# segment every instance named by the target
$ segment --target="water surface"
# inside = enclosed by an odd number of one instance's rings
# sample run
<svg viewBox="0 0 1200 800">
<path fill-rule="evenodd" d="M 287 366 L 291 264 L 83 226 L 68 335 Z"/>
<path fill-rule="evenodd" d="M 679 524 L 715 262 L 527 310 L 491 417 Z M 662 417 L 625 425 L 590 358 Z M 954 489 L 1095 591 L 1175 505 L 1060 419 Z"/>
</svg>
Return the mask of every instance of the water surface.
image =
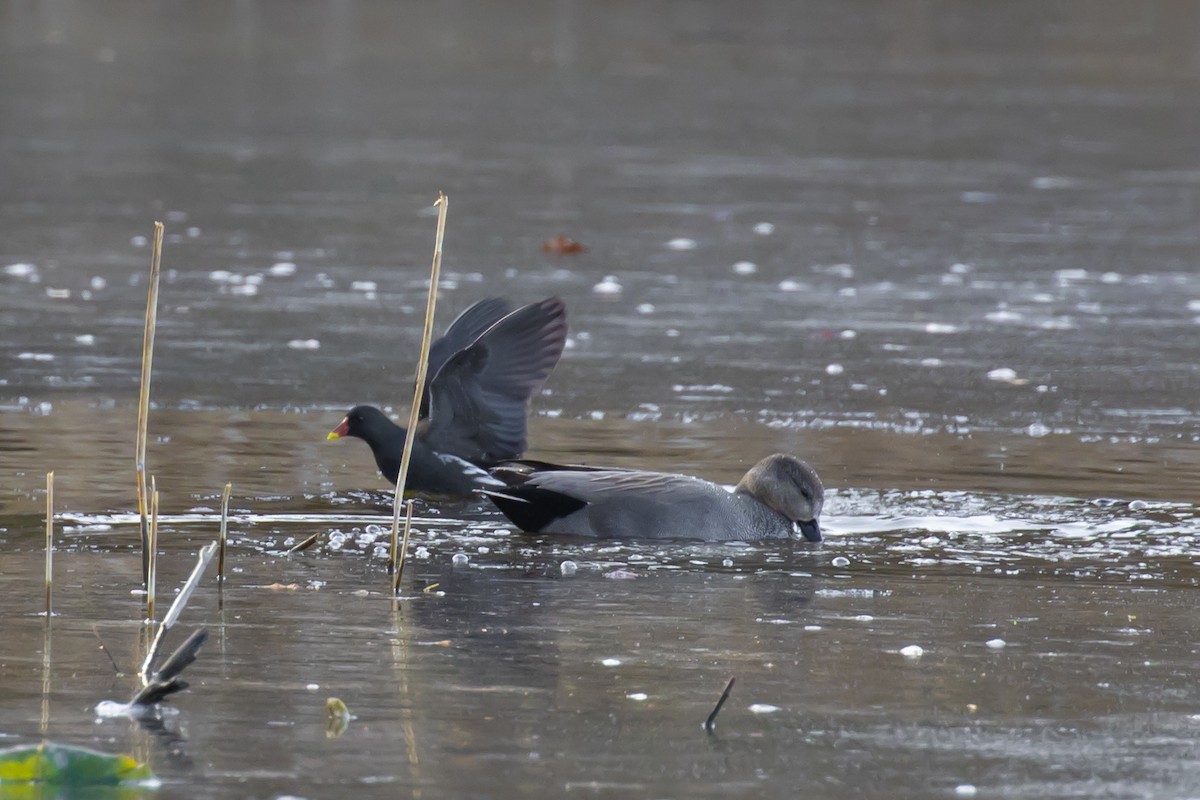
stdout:
<svg viewBox="0 0 1200 800">
<path fill-rule="evenodd" d="M 0 745 L 48 737 L 149 758 L 169 797 L 662 797 L 1196 797 L 1200 699 L 1193 679 L 1200 482 L 1200 329 L 1197 9 L 1188 3 L 763 3 L 449 4 L 218 2 L 176 7 L 0 3 L 0 230 L 0 565 L 5 623 L 0 663 Z M 389 496 L 362 443 L 323 441 L 349 405 L 369 401 L 404 413 L 440 189 L 452 197 L 438 326 L 482 296 L 566 299 L 572 331 L 567 353 L 532 409 L 531 455 L 683 471 L 731 484 L 764 454 L 786 450 L 811 460 L 826 481 L 825 544 L 617 544 L 519 535 L 482 502 L 422 503 L 402 603 L 389 600 L 383 566 Z M 213 635 L 159 726 L 94 718 L 96 702 L 132 695 L 141 625 L 131 456 L 150 223 L 167 222 L 148 459 L 163 494 L 162 591 L 169 597 L 215 529 L 221 486 L 234 482 L 230 578 L 219 598 L 211 576 L 183 617 Z M 61 537 L 51 635 L 39 615 L 44 473 L 55 470 Z M 326 738 L 324 699 L 340 696 L 356 716 L 341 738 Z M 699 727 L 731 674 L 738 681 L 711 737 Z M 588 245 L 580 256 L 545 255 L 541 242 L 563 232 Z M 289 558 L 287 548 L 317 532 L 319 545 Z M 593 291 L 610 274 L 620 292 Z"/>
</svg>

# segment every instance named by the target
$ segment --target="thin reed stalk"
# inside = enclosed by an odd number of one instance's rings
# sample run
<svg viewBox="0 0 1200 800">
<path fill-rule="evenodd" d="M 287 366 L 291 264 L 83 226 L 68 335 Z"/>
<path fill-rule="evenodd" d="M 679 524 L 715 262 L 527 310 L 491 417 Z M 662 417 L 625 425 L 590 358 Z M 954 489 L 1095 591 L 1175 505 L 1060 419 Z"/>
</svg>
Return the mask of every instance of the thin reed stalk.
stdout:
<svg viewBox="0 0 1200 800">
<path fill-rule="evenodd" d="M 147 510 L 148 496 L 146 474 L 146 453 L 151 375 L 156 324 L 162 246 L 164 227 L 161 222 L 155 222 L 154 227 L 143 341 L 141 378 L 139 398 L 135 450 L 135 464 L 142 547 L 142 569 L 143 587 L 148 589 L 150 577 L 150 537 Z"/>
<path fill-rule="evenodd" d="M 228 511 L 232 488 L 232 483 L 227 481 L 222 494 L 219 539 L 218 562 L 217 573 L 219 585 L 225 581 L 224 570 L 227 542 L 228 520 Z"/>
<path fill-rule="evenodd" d="M 54 521 L 54 478 L 55 474 L 52 470 L 46 474 L 46 510 L 45 529 L 46 541 L 45 564 L 45 613 L 48 621 L 52 614 L 53 551 Z"/>
<path fill-rule="evenodd" d="M 148 575 L 146 590 L 146 621 L 153 623 L 155 615 L 158 526 L 159 495 L 156 485 L 156 479 L 152 476 L 150 480 L 150 502 Z"/>
<path fill-rule="evenodd" d="M 393 520 L 388 568 L 388 574 L 393 576 L 397 562 L 400 514 L 413 443 L 417 429 L 428 364 L 428 358 L 432 337 L 434 314 L 439 283 L 443 244 L 448 204 L 448 197 L 441 192 L 435 205 L 439 210 L 424 326 L 415 384 L 414 396 L 393 500 Z"/>
<path fill-rule="evenodd" d="M 406 514 L 403 532 L 403 539 L 399 552 L 397 564 L 394 575 L 393 594 L 398 597 L 400 593 L 400 585 L 404 567 L 406 560 L 406 556 L 410 534 L 414 508 L 414 501 L 410 499 L 406 504 Z"/>
</svg>

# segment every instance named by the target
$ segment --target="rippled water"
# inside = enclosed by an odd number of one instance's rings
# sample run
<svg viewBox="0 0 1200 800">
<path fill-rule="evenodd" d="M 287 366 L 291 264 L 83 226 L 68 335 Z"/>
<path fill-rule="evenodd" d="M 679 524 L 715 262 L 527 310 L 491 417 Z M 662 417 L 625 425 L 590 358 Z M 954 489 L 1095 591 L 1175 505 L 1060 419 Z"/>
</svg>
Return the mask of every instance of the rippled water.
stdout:
<svg viewBox="0 0 1200 800">
<path fill-rule="evenodd" d="M 1170 1 L 1133 4 L 1011 2 L 994 8 L 938 2 L 585 5 L 213 3 L 137 10 L 76 3 L 0 4 L 0 163 L 6 189 L 0 210 L 0 544 L 5 623 L 0 658 L 0 745 L 48 737 L 147 757 L 172 797 L 470 796 L 1196 797 L 1200 701 L 1193 676 L 1200 525 L 1200 279 L 1197 272 L 1197 10 Z M 517 534 L 483 502 L 421 503 L 402 603 L 389 600 L 382 553 L 390 499 L 362 443 L 323 441 L 350 403 L 404 404 L 440 188 L 451 196 L 440 322 L 487 294 L 567 300 L 572 338 L 530 421 L 533 456 L 688 472 L 731 484 L 762 455 L 781 449 L 810 459 L 828 486 L 824 544 L 615 543 Z M 131 438 L 151 222 L 167 222 L 149 459 L 164 497 L 161 589 L 169 595 L 215 532 L 221 487 L 234 482 L 229 583 L 219 595 L 211 575 L 183 617 L 213 631 L 183 693 L 157 725 L 94 719 L 96 702 L 130 696 L 142 635 Z M 61 537 L 51 635 L 40 616 L 43 474 L 55 470 Z M 340 696 L 356 716 L 340 739 L 325 735 L 325 697 Z M 563 232 L 589 247 L 574 257 L 543 254 L 541 242 Z M 700 728 L 730 675 L 738 681 L 711 737 Z M 321 541 L 301 555 L 286 550 L 314 533 Z"/>
</svg>

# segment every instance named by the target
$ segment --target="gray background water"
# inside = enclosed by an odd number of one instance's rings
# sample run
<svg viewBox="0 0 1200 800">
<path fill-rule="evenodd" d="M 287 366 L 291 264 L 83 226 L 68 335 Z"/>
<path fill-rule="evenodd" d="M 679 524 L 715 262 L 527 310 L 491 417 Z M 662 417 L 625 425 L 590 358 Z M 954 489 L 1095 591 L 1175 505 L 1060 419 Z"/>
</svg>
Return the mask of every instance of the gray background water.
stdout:
<svg viewBox="0 0 1200 800">
<path fill-rule="evenodd" d="M 139 752 L 180 796 L 754 796 L 949 796 L 966 783 L 982 796 L 1191 797 L 1200 787 L 1192 762 L 1200 720 L 1194 680 L 1198 457 L 1200 9 L 1187 2 L 446 3 L 30 3 L 0 2 L 0 474 L 4 635 L 0 653 L 0 744 L 39 736 L 43 670 L 38 541 L 44 472 L 54 469 L 68 523 L 51 660 L 48 734 L 60 740 Z M 532 454 L 686 471 L 729 482 L 773 449 L 811 459 L 830 489 L 824 546 L 607 548 L 518 537 L 480 505 L 426 508 L 412 590 L 442 584 L 393 610 L 372 541 L 385 494 L 360 443 L 322 440 L 352 402 L 404 405 L 417 338 L 439 189 L 451 196 L 439 327 L 482 295 L 567 299 L 572 343 L 533 410 Z M 222 613 L 206 590 L 186 617 L 215 631 L 170 724 L 183 743 L 92 718 L 94 702 L 132 691 L 95 647 L 94 622 L 127 673 L 137 632 L 131 440 L 152 220 L 167 222 L 149 457 L 169 511 L 162 578 L 171 587 L 215 528 L 204 518 L 226 480 L 235 482 L 235 567 Z M 360 717 L 340 740 L 324 739 L 321 702 L 339 694 Z M 698 730 L 729 673 L 739 679 L 715 740 Z M 279 557 L 285 544 L 317 531 L 335 534 L 299 560 Z M 540 244 L 560 232 L 582 241 L 588 253 L 553 257 Z M 609 274 L 623 287 L 615 297 L 592 291 Z M 927 651 L 915 662 L 897 652 L 910 643 Z"/>
</svg>

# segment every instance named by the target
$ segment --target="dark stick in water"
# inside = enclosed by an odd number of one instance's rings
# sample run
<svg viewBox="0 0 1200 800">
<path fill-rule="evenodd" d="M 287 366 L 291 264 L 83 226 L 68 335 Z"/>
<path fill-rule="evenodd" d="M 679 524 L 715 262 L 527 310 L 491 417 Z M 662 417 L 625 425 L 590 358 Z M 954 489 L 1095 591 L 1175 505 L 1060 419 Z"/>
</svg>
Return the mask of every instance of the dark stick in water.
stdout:
<svg viewBox="0 0 1200 800">
<path fill-rule="evenodd" d="M 735 682 L 735 677 L 731 676 L 726 685 L 713 710 L 704 723 L 704 727 L 707 732 L 711 734 L 715 729 L 715 724 L 716 718 L 723 705 L 728 699 Z"/>
</svg>

